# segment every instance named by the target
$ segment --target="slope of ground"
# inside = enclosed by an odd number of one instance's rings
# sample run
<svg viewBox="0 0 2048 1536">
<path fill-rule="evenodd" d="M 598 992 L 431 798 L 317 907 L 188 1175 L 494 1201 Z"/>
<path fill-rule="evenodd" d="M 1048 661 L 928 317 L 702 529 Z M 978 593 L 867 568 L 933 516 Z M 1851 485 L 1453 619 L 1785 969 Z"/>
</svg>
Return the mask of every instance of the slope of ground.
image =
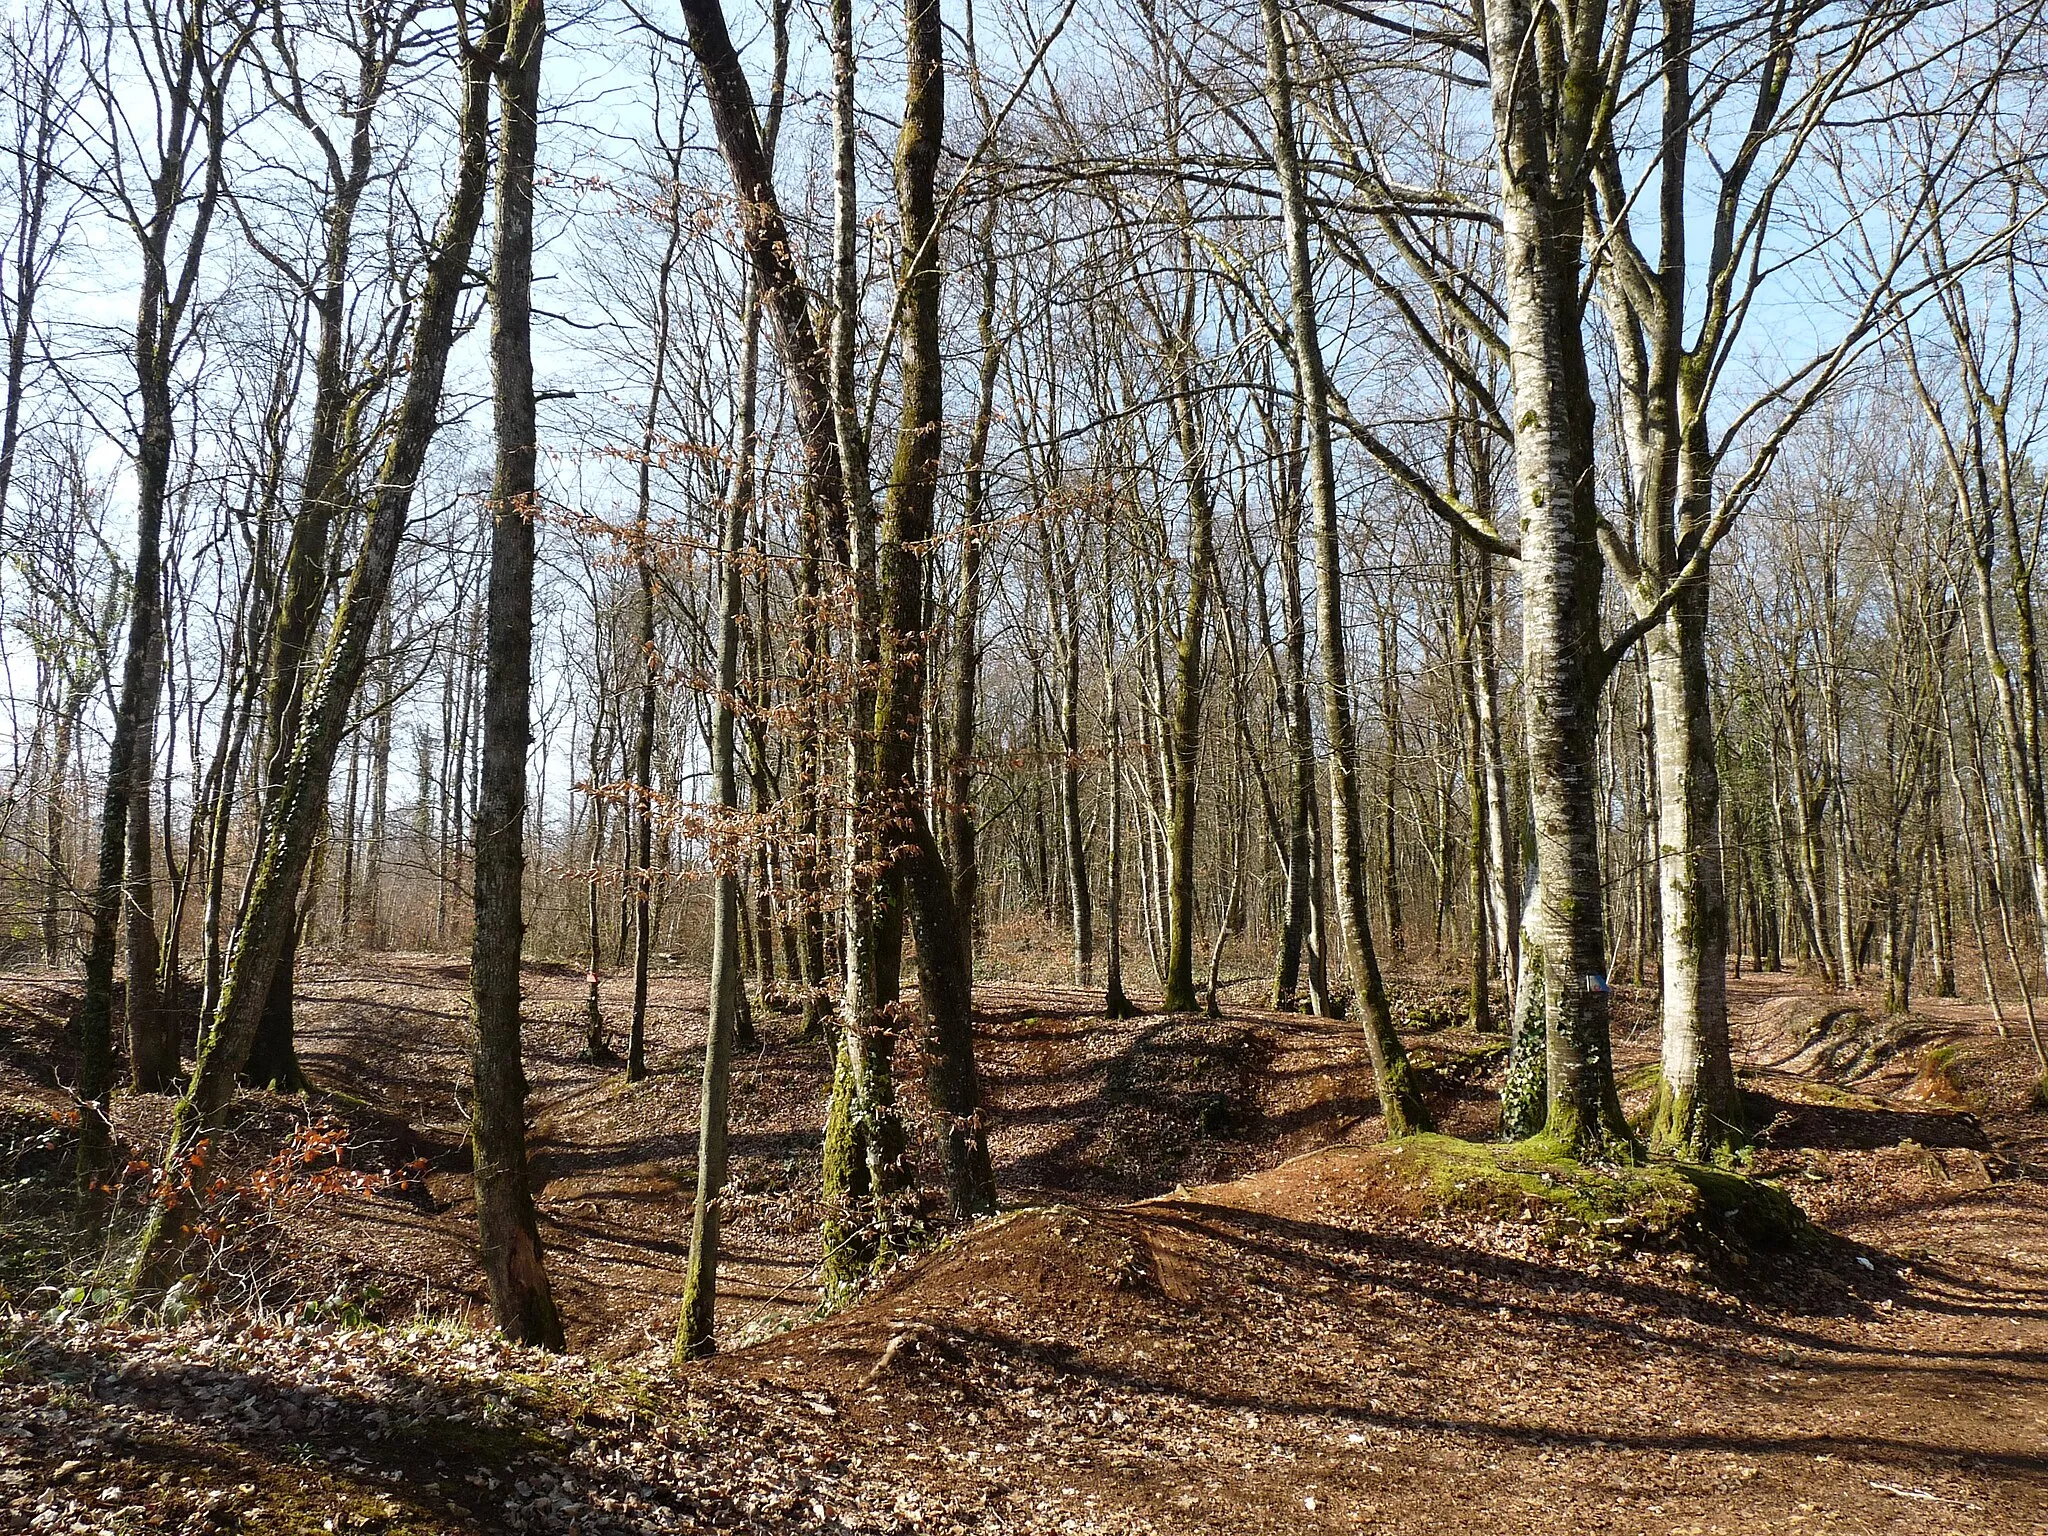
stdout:
<svg viewBox="0 0 2048 1536">
<path fill-rule="evenodd" d="M 11 1316 L 0 1400 L 0 1530 L 1118 1531 L 1475 1530 L 2023 1532 L 2048 1530 L 2048 1165 L 2019 1047 L 1961 1004 L 1922 1009 L 1923 1037 L 1887 1050 L 1825 1049 L 1841 1004 L 1786 976 L 1737 982 L 1739 1046 L 1765 1132 L 1755 1160 L 1832 1234 L 1795 1254 L 1734 1251 L 1718 1266 L 1509 1213 L 1480 1218 L 1389 1195 L 1361 1051 L 1342 1025 L 1257 1012 L 1106 1024 L 1061 989 L 989 988 L 984 1034 L 1005 1192 L 1034 1204 L 950 1237 L 857 1308 L 809 1323 L 818 1054 L 768 1018 L 736 1104 L 741 1199 L 728 1334 L 761 1339 L 702 1368 L 665 1365 L 691 1160 L 696 991 L 673 978 L 658 989 L 653 1080 L 628 1090 L 579 1061 L 576 978 L 530 980 L 545 1236 L 583 1356 L 558 1361 L 502 1348 L 470 1331 L 459 972 L 382 959 L 309 977 L 306 1053 L 317 1077 L 348 1097 L 268 1104 L 267 1115 L 345 1119 L 363 1168 L 426 1160 L 424 1187 L 310 1195 L 276 1213 L 275 1251 L 300 1253 L 262 1294 L 330 1302 L 265 1316 L 201 1314 L 169 1327 L 120 1328 L 33 1298 Z M 1444 1026 L 1416 983 L 1417 1047 L 1440 1061 L 1438 1113 L 1468 1135 L 1483 1129 L 1482 1043 Z M 17 1114 L 52 1091 L 27 1069 L 62 993 L 28 977 L 14 985 Z M 1619 1043 L 1625 1069 L 1647 1061 L 1652 1032 L 1635 1027 Z"/>
</svg>

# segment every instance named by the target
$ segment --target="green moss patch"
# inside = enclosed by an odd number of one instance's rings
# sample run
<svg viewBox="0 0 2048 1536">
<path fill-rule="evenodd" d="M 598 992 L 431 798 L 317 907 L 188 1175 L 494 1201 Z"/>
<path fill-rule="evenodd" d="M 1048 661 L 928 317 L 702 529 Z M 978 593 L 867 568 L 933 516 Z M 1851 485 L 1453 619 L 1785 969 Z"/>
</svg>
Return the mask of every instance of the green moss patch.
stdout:
<svg viewBox="0 0 2048 1536">
<path fill-rule="evenodd" d="M 1463 1047 L 1432 1041 L 1410 1049 L 1410 1060 L 1417 1071 L 1426 1075 L 1433 1087 L 1472 1084 L 1484 1081 L 1504 1066 L 1509 1051 L 1506 1041 L 1487 1042 L 1473 1047 Z"/>
<path fill-rule="evenodd" d="M 1408 1137 L 1375 1150 L 1379 1171 L 1392 1192 L 1406 1193 L 1420 1210 L 1516 1220 L 1538 1226 L 1554 1237 L 1627 1247 L 1694 1250 L 1720 1258 L 1733 1243 L 1743 1248 L 1785 1249 L 1799 1242 L 1809 1228 L 1795 1206 L 1777 1187 L 1741 1174 L 1696 1164 L 1660 1161 L 1636 1166 L 1595 1166 L 1574 1161 L 1540 1137 L 1514 1144 L 1480 1144 L 1439 1135 Z"/>
</svg>

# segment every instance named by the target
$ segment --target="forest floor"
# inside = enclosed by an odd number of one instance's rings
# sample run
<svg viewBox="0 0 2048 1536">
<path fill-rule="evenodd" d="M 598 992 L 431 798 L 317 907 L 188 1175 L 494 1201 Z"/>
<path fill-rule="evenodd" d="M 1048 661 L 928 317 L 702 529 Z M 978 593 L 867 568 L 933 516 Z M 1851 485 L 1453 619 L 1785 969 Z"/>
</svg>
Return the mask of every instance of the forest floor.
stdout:
<svg viewBox="0 0 2048 1536">
<path fill-rule="evenodd" d="M 315 958 L 300 971 L 301 1042 L 314 1093 L 254 1096 L 211 1160 L 236 1213 L 189 1315 L 120 1324 L 55 1276 L 80 1260 L 59 1199 L 69 980 L 33 973 L 0 981 L 0 1531 L 1149 1532 L 1439 1531 L 2048 1532 L 2048 1115 L 2029 1110 L 2029 1054 L 1977 1005 L 1929 1002 L 1901 1021 L 1793 975 L 1734 981 L 1737 1048 L 1762 1134 L 1750 1169 L 1788 1193 L 1823 1231 L 1796 1245 L 1467 1198 L 1459 1163 L 1382 1149 L 1369 1071 L 1355 1026 L 1251 1008 L 1252 985 L 1229 990 L 1223 1015 L 1100 1019 L 1093 992 L 1006 980 L 982 987 L 979 1031 L 1005 1215 L 930 1242 L 862 1303 L 820 1318 L 814 1294 L 823 1050 L 769 1012 L 737 1067 L 719 1359 L 679 1370 L 667 1362 L 687 1243 L 703 989 L 700 977 L 657 976 L 644 1083 L 582 1061 L 581 974 L 542 967 L 528 973 L 531 1103 L 543 1238 L 574 1354 L 553 1358 L 496 1344 L 481 1311 L 467 1180 L 465 970 L 444 956 Z M 1396 977 L 1399 1015 L 1445 1131 L 1489 1135 L 1498 1043 L 1464 1029 L 1451 988 L 1421 971 Z M 1618 993 L 1617 1062 L 1639 1103 L 1656 1033 L 1630 993 Z M 167 1114 L 164 1100 L 123 1097 L 119 1129 L 145 1159 Z"/>
</svg>

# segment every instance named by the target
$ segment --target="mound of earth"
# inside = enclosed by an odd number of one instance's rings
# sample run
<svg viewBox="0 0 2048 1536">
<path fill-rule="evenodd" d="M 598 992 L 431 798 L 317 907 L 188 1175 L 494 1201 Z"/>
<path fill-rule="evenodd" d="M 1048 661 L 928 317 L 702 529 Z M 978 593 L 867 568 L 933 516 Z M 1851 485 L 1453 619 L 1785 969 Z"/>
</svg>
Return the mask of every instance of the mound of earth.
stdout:
<svg viewBox="0 0 2048 1536">
<path fill-rule="evenodd" d="M 581 1062 L 577 979 L 529 977 L 542 1228 L 582 1355 L 554 1358 L 508 1349 L 476 1332 L 461 1115 L 460 977 L 406 960 L 313 971 L 302 1006 L 320 1097 L 252 1096 L 248 1158 L 281 1150 L 324 1114 L 350 1127 L 351 1171 L 427 1161 L 417 1187 L 319 1194 L 279 1216 L 275 1236 L 307 1269 L 258 1294 L 293 1299 L 128 1327 L 94 1321 L 84 1306 L 22 1292 L 0 1320 L 0 1530 L 108 1532 L 855 1532 L 1212 1533 L 1382 1530 L 2023 1532 L 2048 1526 L 2048 1118 L 2023 1113 L 2026 1059 L 1980 1015 L 1930 1010 L 1934 1034 L 1839 1082 L 1759 1002 L 1795 992 L 1798 1011 L 1834 1006 L 1786 977 L 1738 982 L 1737 1051 L 1768 1128 L 1743 1181 L 1669 1167 L 1638 1176 L 1556 1168 L 1540 1151 L 1437 1140 L 1382 1147 L 1356 1026 L 1256 1011 L 1105 1022 L 1063 989 L 992 986 L 981 1030 L 1002 1188 L 1026 1207 L 939 1239 L 863 1303 L 823 1319 L 811 1312 L 819 1052 L 774 1020 L 738 1067 L 733 1251 L 720 1304 L 724 1357 L 682 1369 L 667 1363 L 686 1211 L 700 983 L 659 978 L 650 1082 L 629 1087 Z M 1440 1124 L 1485 1137 L 1490 1040 L 1436 1019 L 1419 1032 Z M 0 1055 L 9 1178 L 55 1166 L 49 1088 L 25 1070 L 46 1021 L 32 1014 Z M 1778 1191 L 1830 1235 L 1786 1250 L 1744 1222 Z M 1909 1096 L 1931 1043 L 1969 1110 Z M 1654 1030 L 1621 1027 L 1616 1062 L 1633 1073 L 1653 1059 Z M 371 1296 L 341 1263 L 416 1285 Z M 1104 1126 L 1123 1140 L 1125 1162 L 1098 1156 Z"/>
</svg>

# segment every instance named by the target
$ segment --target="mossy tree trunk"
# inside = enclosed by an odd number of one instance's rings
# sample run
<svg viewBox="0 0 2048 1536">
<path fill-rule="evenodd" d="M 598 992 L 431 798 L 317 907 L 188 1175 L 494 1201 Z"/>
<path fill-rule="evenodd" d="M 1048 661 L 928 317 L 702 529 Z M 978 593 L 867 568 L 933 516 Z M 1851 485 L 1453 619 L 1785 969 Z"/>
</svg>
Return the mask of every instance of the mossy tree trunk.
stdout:
<svg viewBox="0 0 2048 1536">
<path fill-rule="evenodd" d="M 1658 901 L 1662 987 L 1661 1074 L 1649 1132 L 1652 1144 L 1699 1160 L 1741 1139 L 1747 1132 L 1730 1046 L 1726 986 L 1728 909 L 1721 853 L 1720 794 L 1706 645 L 1708 592 L 1704 581 L 1684 594 L 1647 641 L 1657 777 Z"/>
<path fill-rule="evenodd" d="M 1598 544 L 1592 399 L 1583 338 L 1583 277 L 1589 160 L 1605 127 L 1607 99 L 1599 84 L 1605 27 L 1589 17 L 1567 31 L 1563 17 L 1522 0 L 1506 0 L 1486 10 L 1503 245 L 1503 285 L 1522 539 L 1524 693 L 1537 884 L 1523 945 L 1540 947 L 1546 1035 L 1547 1131 L 1570 1156 L 1633 1157 L 1636 1145 L 1622 1115 L 1612 1070 L 1599 833 L 1597 701 L 1606 666 L 1599 628 L 1603 558 Z"/>
<path fill-rule="evenodd" d="M 973 1041 L 970 929 L 954 898 L 954 886 L 927 818 L 914 758 L 923 732 L 924 659 L 928 645 L 924 612 L 925 548 L 932 535 L 943 431 L 943 361 L 940 327 L 943 269 L 936 185 L 945 116 L 944 24 L 939 0 L 905 0 L 907 67 L 903 121 L 896 154 L 896 183 L 903 256 L 899 277 L 902 314 L 902 408 L 878 551 L 883 603 L 875 722 L 878 807 L 894 835 L 906 843 L 904 878 L 919 973 L 925 1092 L 945 1136 L 948 1195 L 956 1216 L 979 1215 L 995 1209 L 995 1189 Z"/>
<path fill-rule="evenodd" d="M 334 143 L 307 110 L 302 89 L 279 92 L 285 109 L 319 139 L 329 171 L 319 267 L 310 285 L 315 332 L 314 387 L 298 501 L 283 557 L 265 662 L 262 762 L 265 806 L 275 797 L 297 740 L 306 694 L 319 658 L 314 648 L 333 579 L 330 545 L 337 522 L 347 515 L 363 446 L 357 439 L 363 407 L 363 380 L 352 373 L 349 291 L 352 264 L 359 255 L 354 237 L 357 212 L 375 167 L 373 131 L 376 110 L 397 59 L 413 42 L 409 27 L 371 28 L 357 40 L 358 60 L 351 107 L 352 127 L 345 145 Z M 296 1051 L 294 1019 L 295 952 L 275 972 L 250 1059 L 250 1082 L 292 1092 L 305 1086 Z"/>
<path fill-rule="evenodd" d="M 895 1007 L 901 938 L 901 875 L 891 851 L 899 844 L 885 812 L 881 695 L 892 681 L 884 651 L 884 558 L 869 466 L 870 444 L 855 377 L 861 299 L 857 166 L 856 42 L 852 0 L 832 0 L 829 17 L 832 67 L 833 231 L 828 377 L 832 423 L 841 466 L 851 610 L 849 716 L 845 754 L 840 915 L 843 969 L 838 1046 L 847 1070 L 835 1075 L 834 1093 L 852 1095 L 843 1112 L 853 1135 L 845 1147 L 865 1164 L 864 1175 L 830 1158 L 836 1144 L 828 1141 L 824 1178 L 827 1205 L 845 1208 L 849 1238 L 826 1254 L 827 1290 L 847 1293 L 893 1245 L 901 1193 L 909 1186 L 908 1139 L 897 1104 L 894 1060 L 900 1021 Z M 870 1206 L 852 1193 L 864 1176 Z"/>
<path fill-rule="evenodd" d="M 833 7 L 835 191 L 834 329 L 831 348 L 822 347 L 773 185 L 748 83 L 717 0 L 683 0 L 683 12 L 721 149 L 740 196 L 743 241 L 773 327 L 806 456 L 806 488 L 827 538 L 849 560 L 855 595 L 856 738 L 849 756 L 851 806 L 842 1006 L 825 1148 L 827 1288 L 844 1288 L 865 1268 L 864 1211 L 903 1182 L 902 1131 L 893 1103 L 893 1025 L 879 1009 L 888 900 L 900 888 L 916 935 L 925 1026 L 926 1088 L 946 1127 L 949 1188 L 958 1211 L 991 1209 L 994 1198 L 973 1055 L 967 930 L 912 772 L 922 720 L 924 545 L 931 531 L 942 405 L 937 326 L 941 274 L 935 184 L 944 108 L 941 21 L 937 7 L 915 1 L 906 8 L 908 51 L 904 124 L 896 158 L 902 246 L 903 414 L 883 519 L 876 521 L 866 469 L 866 442 L 851 383 L 855 282 L 851 7 L 843 1 Z"/>
</svg>

